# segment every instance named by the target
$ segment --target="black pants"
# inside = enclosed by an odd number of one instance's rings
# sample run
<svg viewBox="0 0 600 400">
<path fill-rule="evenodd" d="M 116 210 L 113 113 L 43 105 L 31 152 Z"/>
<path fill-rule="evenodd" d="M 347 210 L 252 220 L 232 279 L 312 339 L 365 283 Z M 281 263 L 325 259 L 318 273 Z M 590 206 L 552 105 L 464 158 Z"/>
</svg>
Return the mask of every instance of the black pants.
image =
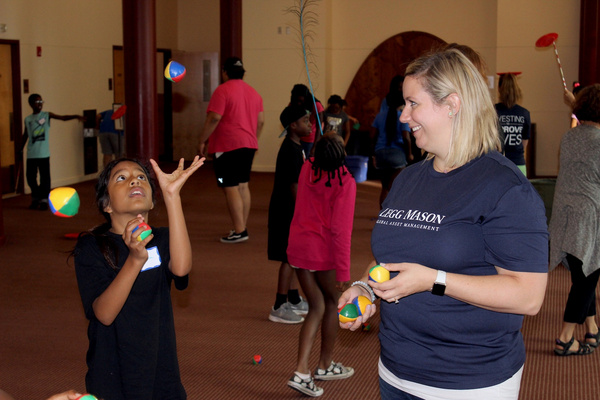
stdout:
<svg viewBox="0 0 600 400">
<path fill-rule="evenodd" d="M 596 315 L 596 288 L 600 275 L 600 269 L 595 271 L 587 277 L 584 274 L 582 268 L 582 261 L 567 253 L 567 260 L 571 276 L 572 284 L 565 309 L 563 320 L 568 323 L 582 324 L 587 317 Z"/>
<path fill-rule="evenodd" d="M 39 202 L 47 199 L 51 188 L 50 167 L 50 163 L 49 158 L 27 158 L 27 169 L 26 176 L 27 182 L 32 192 L 32 202 Z M 40 177 L 40 182 L 38 186 L 37 178 L 38 170 Z"/>
</svg>

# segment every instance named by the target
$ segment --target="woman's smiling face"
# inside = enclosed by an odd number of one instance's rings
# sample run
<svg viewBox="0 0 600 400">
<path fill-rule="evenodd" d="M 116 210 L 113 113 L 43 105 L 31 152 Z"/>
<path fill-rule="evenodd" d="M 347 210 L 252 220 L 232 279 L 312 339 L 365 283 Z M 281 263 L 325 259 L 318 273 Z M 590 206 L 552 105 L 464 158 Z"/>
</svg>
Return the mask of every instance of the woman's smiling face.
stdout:
<svg viewBox="0 0 600 400">
<path fill-rule="evenodd" d="M 434 155 L 444 157 L 448 154 L 452 132 L 452 117 L 449 106 L 436 104 L 430 95 L 425 90 L 419 79 L 413 76 L 407 76 L 403 84 L 403 92 L 406 103 L 399 120 L 404 123 L 408 123 L 415 137 L 417 146 L 422 149 Z"/>
</svg>

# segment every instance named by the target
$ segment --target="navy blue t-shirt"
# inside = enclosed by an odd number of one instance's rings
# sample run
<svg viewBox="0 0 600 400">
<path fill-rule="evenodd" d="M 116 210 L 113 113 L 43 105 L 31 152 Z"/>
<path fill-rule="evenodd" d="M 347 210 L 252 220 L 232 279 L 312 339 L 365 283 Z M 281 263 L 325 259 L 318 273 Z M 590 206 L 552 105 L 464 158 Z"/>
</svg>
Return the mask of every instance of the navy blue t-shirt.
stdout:
<svg viewBox="0 0 600 400">
<path fill-rule="evenodd" d="M 504 153 L 506 157 L 517 165 L 525 165 L 523 140 L 529 140 L 531 128 L 530 115 L 528 110 L 518 105 L 509 108 L 498 102 L 495 106 L 499 120 L 500 131 L 502 135 Z"/>
<path fill-rule="evenodd" d="M 547 273 L 548 267 L 548 235 L 543 201 L 518 168 L 498 152 L 492 152 L 446 174 L 435 172 L 432 161 L 424 161 L 408 167 L 397 177 L 380 213 L 372 235 L 372 251 L 378 263 L 412 262 L 453 273 L 472 275 L 496 275 L 495 266 L 514 271 Z M 471 389 L 491 386 L 507 380 L 524 364 L 525 352 L 521 329 L 523 316 L 490 311 L 444 296 L 436 296 L 427 291 L 403 298 L 397 304 L 381 302 L 381 324 L 380 329 L 381 359 L 386 368 L 399 378 L 431 386 L 449 389 Z"/>
</svg>

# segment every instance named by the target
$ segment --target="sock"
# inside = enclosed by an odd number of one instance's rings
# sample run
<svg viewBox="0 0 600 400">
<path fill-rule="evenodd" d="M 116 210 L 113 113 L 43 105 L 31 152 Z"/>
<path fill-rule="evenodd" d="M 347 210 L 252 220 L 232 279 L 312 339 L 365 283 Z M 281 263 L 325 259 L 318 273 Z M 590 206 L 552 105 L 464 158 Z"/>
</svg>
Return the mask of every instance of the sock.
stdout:
<svg viewBox="0 0 600 400">
<path fill-rule="evenodd" d="M 276 301 L 273 308 L 276 310 L 283 304 L 287 302 L 287 296 L 288 295 L 284 294 L 277 293 L 276 297 Z"/>
<path fill-rule="evenodd" d="M 301 300 L 298 289 L 294 289 L 288 291 L 287 297 L 290 303 L 295 304 L 301 303 L 300 302 Z"/>
<path fill-rule="evenodd" d="M 297 371 L 295 371 L 295 374 L 301 378 L 301 379 L 306 380 L 310 378 L 311 377 L 310 373 L 306 374 L 303 374 Z"/>
</svg>

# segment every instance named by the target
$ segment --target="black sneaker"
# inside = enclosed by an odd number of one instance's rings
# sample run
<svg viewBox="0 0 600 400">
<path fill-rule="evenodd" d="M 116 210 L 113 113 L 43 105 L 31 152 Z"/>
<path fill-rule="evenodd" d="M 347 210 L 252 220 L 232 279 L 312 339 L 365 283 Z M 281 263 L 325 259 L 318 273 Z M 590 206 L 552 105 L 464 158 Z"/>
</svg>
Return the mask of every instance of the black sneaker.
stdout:
<svg viewBox="0 0 600 400">
<path fill-rule="evenodd" d="M 39 204 L 39 210 L 46 211 L 44 210 L 48 210 L 49 206 L 47 201 L 41 201 Z"/>
<path fill-rule="evenodd" d="M 236 232 L 232 230 L 229 234 L 230 235 L 221 238 L 220 241 L 223 243 L 237 243 L 242 242 L 248 240 L 249 236 L 248 235 L 247 229 L 240 233 L 236 233 Z"/>
</svg>

